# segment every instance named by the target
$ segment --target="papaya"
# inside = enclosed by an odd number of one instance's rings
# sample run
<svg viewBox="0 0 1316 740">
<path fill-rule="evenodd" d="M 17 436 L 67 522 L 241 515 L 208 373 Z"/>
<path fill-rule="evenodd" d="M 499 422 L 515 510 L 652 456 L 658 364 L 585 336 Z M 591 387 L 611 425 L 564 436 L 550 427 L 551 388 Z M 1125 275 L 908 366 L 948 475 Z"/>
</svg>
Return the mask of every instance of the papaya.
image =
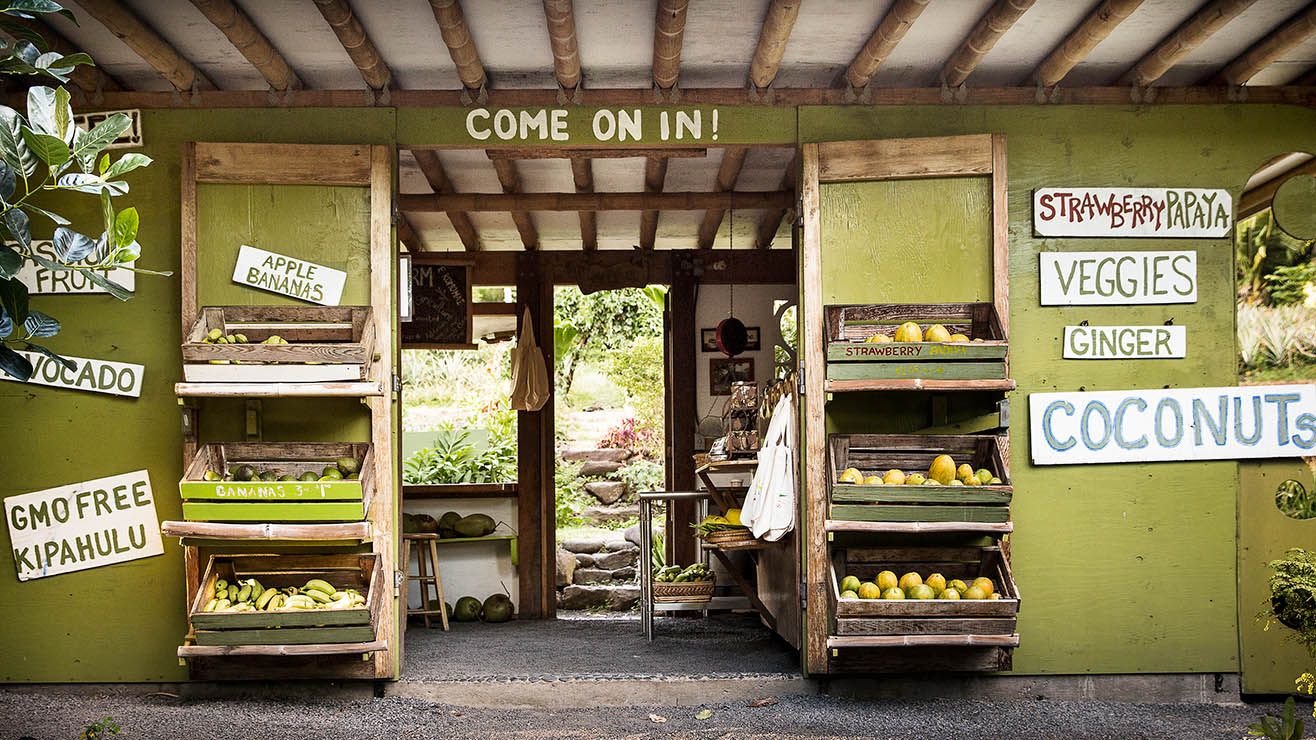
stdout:
<svg viewBox="0 0 1316 740">
<path fill-rule="evenodd" d="M 486 514 L 473 514 L 462 518 L 452 525 L 453 530 L 461 537 L 481 537 L 491 534 L 496 527 L 496 522 Z"/>
<path fill-rule="evenodd" d="M 956 478 L 956 466 L 954 460 L 950 455 L 943 454 L 937 456 L 929 467 L 927 474 L 928 479 L 935 480 L 944 485 L 947 485 Z"/>
</svg>

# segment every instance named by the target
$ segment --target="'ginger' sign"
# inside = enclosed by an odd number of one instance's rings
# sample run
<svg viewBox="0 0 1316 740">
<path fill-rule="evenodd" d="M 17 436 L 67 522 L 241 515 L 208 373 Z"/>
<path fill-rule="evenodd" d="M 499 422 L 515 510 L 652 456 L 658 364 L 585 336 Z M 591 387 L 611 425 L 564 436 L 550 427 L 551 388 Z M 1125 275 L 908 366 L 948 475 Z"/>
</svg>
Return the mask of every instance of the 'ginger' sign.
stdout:
<svg viewBox="0 0 1316 740">
<path fill-rule="evenodd" d="M 1070 188 L 1037 188 L 1033 201 L 1034 227 L 1037 234 L 1044 237 L 1119 237 L 1210 238 L 1231 236 L 1233 209 L 1231 195 L 1224 189 L 1179 188 Z"/>
</svg>

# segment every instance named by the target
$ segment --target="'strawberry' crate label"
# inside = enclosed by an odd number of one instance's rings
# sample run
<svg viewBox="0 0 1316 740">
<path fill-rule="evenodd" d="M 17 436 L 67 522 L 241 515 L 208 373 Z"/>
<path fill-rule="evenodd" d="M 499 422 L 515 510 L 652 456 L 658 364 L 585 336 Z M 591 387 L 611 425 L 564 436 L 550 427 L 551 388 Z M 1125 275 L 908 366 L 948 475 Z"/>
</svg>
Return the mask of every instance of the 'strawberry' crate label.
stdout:
<svg viewBox="0 0 1316 740">
<path fill-rule="evenodd" d="M 1044 188 L 1035 190 L 1033 202 L 1034 228 L 1039 237 L 1122 237 L 1209 238 L 1226 237 L 1232 235 L 1233 209 L 1231 195 L 1224 189 L 1181 188 Z"/>
<path fill-rule="evenodd" d="M 71 369 L 43 354 L 19 349 L 19 353 L 33 365 L 33 373 L 26 383 L 106 394 L 133 397 L 140 397 L 144 370 L 144 365 L 70 356 L 63 356 L 75 365 Z M 0 379 L 21 382 L 5 373 L 0 371 Z"/>
<path fill-rule="evenodd" d="M 163 546 L 148 471 L 141 470 L 9 497 L 4 500 L 5 513 L 18 579 L 24 581 L 130 561 L 163 554 Z"/>
<path fill-rule="evenodd" d="M 1067 359 L 1181 359 L 1186 357 L 1187 328 L 1183 326 L 1166 325 L 1162 326 L 1083 326 L 1065 326 L 1063 340 L 1063 357 Z"/>
<path fill-rule="evenodd" d="M 1044 252 L 1039 254 L 1040 304 L 1046 306 L 1098 305 L 1141 305 L 1197 303 L 1197 253 L 1193 251 L 1156 251 L 1152 252 Z"/>
<path fill-rule="evenodd" d="M 26 260 L 16 277 L 27 287 L 30 294 L 108 294 L 105 289 L 97 285 L 80 272 L 71 270 L 53 270 Z M 130 262 L 112 269 L 98 271 L 106 278 L 130 291 L 135 291 L 135 273 L 130 269 L 136 262 Z M 59 261 L 51 240 L 33 240 L 32 245 L 33 251 L 51 261 Z M 92 260 L 84 260 L 74 264 L 85 265 L 91 264 Z"/>
<path fill-rule="evenodd" d="M 232 278 L 234 282 L 324 306 L 336 306 L 340 304 L 346 278 L 346 272 L 307 261 L 242 244 L 239 251 Z"/>
<path fill-rule="evenodd" d="M 1029 396 L 1031 451 L 1034 464 L 1047 465 L 1227 459 L 1278 458 L 1310 456 L 1316 447 L 1316 385 L 1293 385 L 1055 393 L 1034 393 Z"/>
</svg>

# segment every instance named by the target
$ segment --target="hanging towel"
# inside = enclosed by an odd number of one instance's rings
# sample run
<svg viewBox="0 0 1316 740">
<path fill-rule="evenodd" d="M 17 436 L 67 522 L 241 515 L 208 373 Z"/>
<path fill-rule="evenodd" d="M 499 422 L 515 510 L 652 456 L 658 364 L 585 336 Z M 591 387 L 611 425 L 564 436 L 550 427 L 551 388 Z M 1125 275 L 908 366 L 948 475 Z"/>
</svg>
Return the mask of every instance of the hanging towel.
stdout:
<svg viewBox="0 0 1316 740">
<path fill-rule="evenodd" d="M 793 405 L 789 396 L 778 401 L 758 455 L 758 462 L 741 515 L 742 523 L 749 527 L 755 537 L 768 541 L 776 541 L 794 528 L 796 504 L 796 481 L 793 442 Z"/>
<path fill-rule="evenodd" d="M 523 316 L 521 331 L 515 348 L 512 353 L 512 383 L 511 404 L 512 408 L 521 411 L 538 411 L 545 405 L 550 395 L 550 388 L 545 359 L 537 345 L 530 312 L 526 307 Z"/>
</svg>

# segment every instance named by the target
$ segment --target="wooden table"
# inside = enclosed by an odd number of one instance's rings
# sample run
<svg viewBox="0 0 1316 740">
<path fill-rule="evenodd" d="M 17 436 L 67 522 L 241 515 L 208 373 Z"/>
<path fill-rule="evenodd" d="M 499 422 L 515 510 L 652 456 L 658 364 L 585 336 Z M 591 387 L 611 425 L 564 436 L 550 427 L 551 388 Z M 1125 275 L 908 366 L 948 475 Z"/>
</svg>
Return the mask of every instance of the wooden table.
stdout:
<svg viewBox="0 0 1316 740">
<path fill-rule="evenodd" d="M 696 467 L 695 473 L 705 487 L 711 500 L 718 505 L 723 516 L 729 509 L 739 507 L 738 496 L 742 496 L 749 490 L 747 485 L 735 488 L 715 483 L 712 476 L 722 474 L 732 474 L 741 473 L 751 478 L 757 467 L 757 457 L 752 458 L 741 458 L 707 462 Z"/>
</svg>

